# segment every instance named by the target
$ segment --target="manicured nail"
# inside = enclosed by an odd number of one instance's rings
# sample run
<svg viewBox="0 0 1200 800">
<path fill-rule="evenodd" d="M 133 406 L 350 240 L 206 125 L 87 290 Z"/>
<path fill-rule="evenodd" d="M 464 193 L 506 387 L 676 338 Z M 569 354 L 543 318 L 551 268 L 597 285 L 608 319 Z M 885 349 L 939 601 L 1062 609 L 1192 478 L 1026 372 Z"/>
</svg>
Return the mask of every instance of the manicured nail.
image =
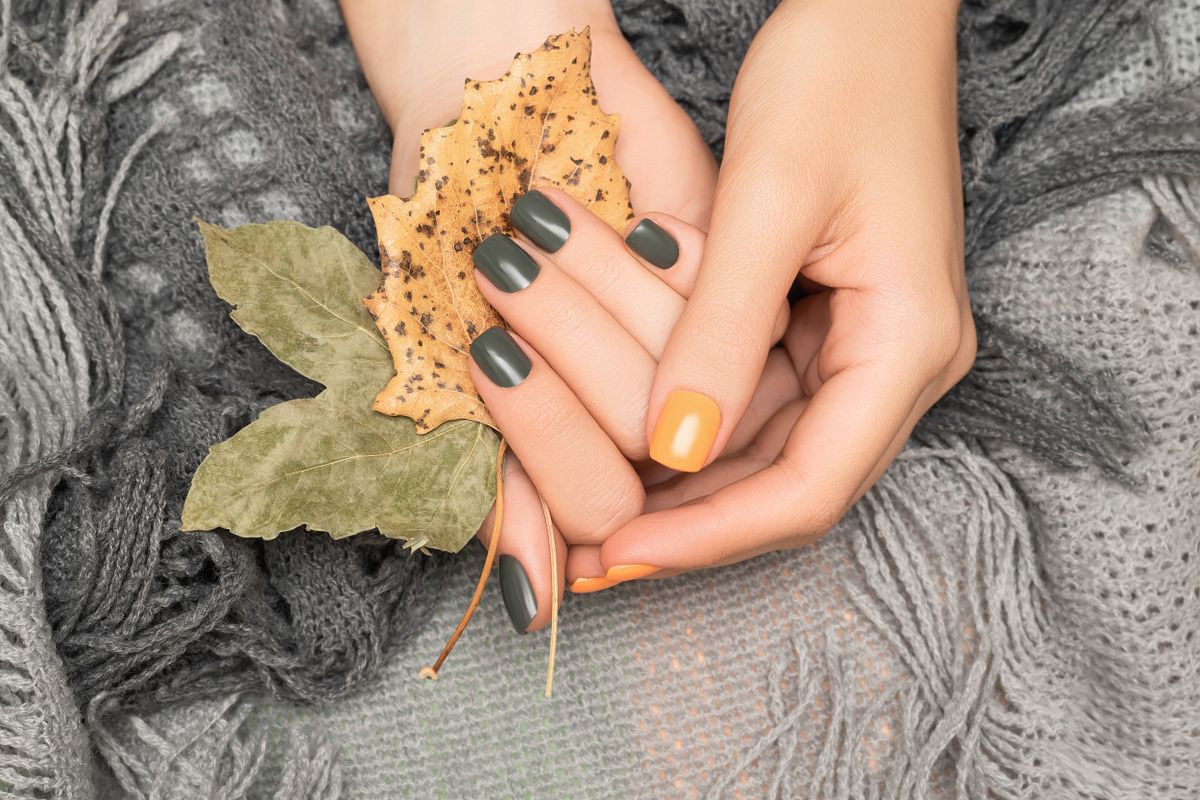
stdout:
<svg viewBox="0 0 1200 800">
<path fill-rule="evenodd" d="M 571 582 L 569 586 L 570 591 L 574 593 L 588 593 L 600 591 L 610 588 L 616 584 L 604 577 L 583 577 Z"/>
<path fill-rule="evenodd" d="M 545 251 L 552 253 L 560 249 L 567 240 L 570 232 L 570 222 L 567 216 L 543 194 L 536 190 L 530 190 L 515 201 L 510 212 L 510 220 L 513 226 Z"/>
<path fill-rule="evenodd" d="M 514 627 L 518 633 L 524 633 L 537 612 L 537 600 L 525 570 L 517 558 L 506 554 L 500 556 L 499 570 L 502 595 L 507 612 Z"/>
<path fill-rule="evenodd" d="M 485 331 L 470 346 L 471 356 L 490 380 L 502 388 L 511 388 L 520 384 L 529 374 L 532 364 L 528 357 L 508 332 L 498 325 Z"/>
<path fill-rule="evenodd" d="M 700 392 L 677 390 L 670 394 L 657 422 L 650 444 L 650 457 L 655 461 L 669 468 L 684 472 L 695 472 L 701 469 L 706 461 L 720 426 L 721 412 L 715 401 Z"/>
<path fill-rule="evenodd" d="M 659 571 L 659 567 L 641 564 L 635 564 L 631 565 L 618 565 L 611 567 L 607 570 L 606 578 L 610 581 L 617 583 L 632 580 L 643 577 Z"/>
<path fill-rule="evenodd" d="M 517 243 L 507 236 L 497 233 L 489 236 L 477 246 L 472 255 L 473 264 L 494 286 L 507 293 L 513 293 L 528 287 L 539 274 L 540 270 L 536 262 Z"/>
<path fill-rule="evenodd" d="M 625 238 L 626 244 L 633 252 L 660 269 L 670 268 L 677 262 L 679 255 L 678 244 L 671 234 L 649 218 L 640 221 Z"/>
</svg>

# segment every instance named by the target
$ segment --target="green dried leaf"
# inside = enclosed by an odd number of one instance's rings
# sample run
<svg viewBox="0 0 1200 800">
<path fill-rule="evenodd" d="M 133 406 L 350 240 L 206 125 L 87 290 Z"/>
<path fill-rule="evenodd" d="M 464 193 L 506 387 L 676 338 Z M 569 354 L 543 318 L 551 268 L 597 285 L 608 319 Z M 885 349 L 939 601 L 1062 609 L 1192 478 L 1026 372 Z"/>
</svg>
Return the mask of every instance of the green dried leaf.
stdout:
<svg viewBox="0 0 1200 800">
<path fill-rule="evenodd" d="M 236 307 L 231 316 L 242 329 L 260 339 L 275 356 L 304 375 L 327 386 L 386 381 L 390 374 L 391 361 L 387 346 L 360 298 L 377 287 L 381 276 L 366 255 L 340 233 L 328 227 L 314 229 L 292 221 L 278 221 L 224 229 L 199 220 L 212 284 L 219 296 Z"/>
<path fill-rule="evenodd" d="M 268 538 L 301 525 L 342 537 L 375 527 L 388 537 L 407 539 L 414 548 L 426 547 L 455 552 L 462 548 L 478 528 L 495 498 L 495 460 L 499 437 L 487 426 L 471 421 L 448 422 L 428 434 L 418 435 L 411 420 L 385 416 L 370 409 L 374 388 L 334 387 L 315 398 L 289 401 L 266 410 L 256 421 L 213 449 L 197 471 L 183 511 L 184 530 L 223 527 L 243 536 Z"/>
<path fill-rule="evenodd" d="M 184 530 L 225 528 L 241 536 L 269 538 L 302 525 L 340 538 L 377 527 L 384 535 L 408 540 L 411 547 L 457 551 L 472 537 L 494 501 L 497 436 L 488 426 L 469 421 L 450 422 L 419 436 L 410 419 L 385 416 L 370 409 L 377 386 L 391 374 L 391 356 L 360 299 L 379 283 L 379 274 L 367 257 L 343 236 L 330 228 L 313 229 L 290 221 L 223 229 L 200 221 L 212 283 L 221 297 L 237 307 L 231 316 L 244 330 L 255 335 L 282 361 L 329 387 L 316 398 L 290 401 L 268 409 L 255 422 L 213 449 L 194 475 L 183 513 Z"/>
</svg>

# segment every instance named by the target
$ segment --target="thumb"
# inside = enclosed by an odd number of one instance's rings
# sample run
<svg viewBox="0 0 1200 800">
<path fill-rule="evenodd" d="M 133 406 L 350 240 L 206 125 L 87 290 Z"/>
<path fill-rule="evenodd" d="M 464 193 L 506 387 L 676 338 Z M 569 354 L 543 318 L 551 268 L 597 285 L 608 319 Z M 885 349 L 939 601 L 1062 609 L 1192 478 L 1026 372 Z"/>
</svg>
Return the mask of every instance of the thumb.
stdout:
<svg viewBox="0 0 1200 800">
<path fill-rule="evenodd" d="M 712 223 L 695 288 L 663 351 L 651 395 L 647 427 L 651 458 L 669 468 L 686 472 L 696 472 L 719 455 L 752 399 L 774 339 L 778 310 L 825 221 L 810 198 L 817 195 L 777 165 L 739 157 L 746 149 L 728 156 L 719 178 Z"/>
</svg>

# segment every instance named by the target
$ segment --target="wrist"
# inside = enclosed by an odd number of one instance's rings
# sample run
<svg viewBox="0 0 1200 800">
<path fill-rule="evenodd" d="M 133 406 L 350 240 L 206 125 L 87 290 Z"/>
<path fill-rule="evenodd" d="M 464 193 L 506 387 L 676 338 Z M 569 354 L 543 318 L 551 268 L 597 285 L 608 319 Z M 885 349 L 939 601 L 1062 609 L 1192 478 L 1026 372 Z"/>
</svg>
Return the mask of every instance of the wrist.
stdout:
<svg viewBox="0 0 1200 800">
<path fill-rule="evenodd" d="M 463 82 L 469 78 L 488 79 L 499 77 L 508 67 L 515 53 L 533 51 L 550 35 L 568 30 L 590 27 L 593 37 L 620 36 L 610 0 L 509 0 L 500 11 L 494 0 L 460 0 L 456 2 L 421 3 L 390 0 L 342 0 L 342 10 L 364 73 L 388 125 L 396 136 L 416 136 L 425 128 L 444 124 L 456 115 L 461 101 Z"/>
</svg>

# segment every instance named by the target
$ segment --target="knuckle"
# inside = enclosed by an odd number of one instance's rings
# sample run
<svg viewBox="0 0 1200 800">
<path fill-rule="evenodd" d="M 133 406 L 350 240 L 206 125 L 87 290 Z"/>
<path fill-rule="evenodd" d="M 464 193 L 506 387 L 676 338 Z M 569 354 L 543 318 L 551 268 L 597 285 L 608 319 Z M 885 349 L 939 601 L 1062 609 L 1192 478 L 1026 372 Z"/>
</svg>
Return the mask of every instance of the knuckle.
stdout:
<svg viewBox="0 0 1200 800">
<path fill-rule="evenodd" d="M 924 341 L 925 351 L 931 362 L 943 367 L 949 363 L 958 350 L 962 335 L 961 316 L 956 308 L 939 308 L 928 315 Z"/>
<path fill-rule="evenodd" d="M 820 367 L 820 358 L 816 357 L 804 370 L 800 380 L 801 388 L 805 397 L 812 397 L 818 392 L 823 382 Z"/>
<path fill-rule="evenodd" d="M 797 496 L 804 497 L 804 522 L 794 534 L 797 540 L 807 537 L 820 536 L 835 527 L 845 515 L 852 504 L 855 488 L 844 486 L 817 489 L 797 464 L 786 456 L 782 456 L 776 463 L 784 472 L 790 482 L 797 487 Z"/>
<path fill-rule="evenodd" d="M 758 349 L 754 347 L 746 347 L 748 329 L 752 328 L 751 316 L 744 311 L 722 306 L 709 308 L 703 319 L 702 335 L 689 338 L 689 357 L 694 363 L 721 364 L 731 369 L 736 370 L 753 366 L 760 367 Z"/>
<path fill-rule="evenodd" d="M 589 538 L 598 541 L 602 541 L 618 528 L 631 520 L 639 514 L 645 502 L 644 489 L 631 470 L 618 479 L 607 482 L 591 495 L 586 523 Z"/>
<path fill-rule="evenodd" d="M 848 499 L 844 502 L 839 498 L 828 502 L 819 502 L 814 505 L 810 513 L 811 523 L 809 534 L 823 534 L 829 531 L 837 525 L 845 515 L 849 505 Z"/>
<path fill-rule="evenodd" d="M 829 531 L 823 531 L 816 533 L 797 531 L 786 537 L 780 544 L 780 549 L 797 549 L 811 545 L 823 537 Z"/>
<path fill-rule="evenodd" d="M 546 340 L 560 339 L 565 340 L 571 340 L 576 338 L 585 330 L 590 317 L 586 312 L 582 311 L 579 303 L 565 302 L 541 302 L 539 338 Z"/>
<path fill-rule="evenodd" d="M 758 471 L 767 467 L 774 460 L 775 455 L 760 438 L 755 437 L 744 449 L 738 457 L 754 468 L 754 471 Z"/>
<path fill-rule="evenodd" d="M 649 449 L 644 430 L 640 425 L 635 427 L 628 427 L 619 431 L 614 437 L 614 442 L 623 455 L 631 461 L 642 461 L 649 457 Z"/>
<path fill-rule="evenodd" d="M 622 296 L 627 289 L 626 272 L 623 268 L 625 264 L 618 259 L 618 254 L 608 252 L 608 248 L 597 248 L 602 254 L 593 255 L 587 259 L 586 265 L 582 269 L 572 272 L 596 297 L 615 296 Z"/>
<path fill-rule="evenodd" d="M 771 339 L 772 344 L 776 344 L 782 340 L 787 332 L 791 318 L 790 313 L 790 309 L 785 302 L 776 315 L 773 327 Z"/>
<path fill-rule="evenodd" d="M 964 335 L 964 329 L 961 312 L 956 305 L 939 304 L 931 307 L 927 305 L 913 314 L 908 325 L 910 356 L 916 360 L 925 378 L 930 380 L 946 371 L 960 351 Z"/>
<path fill-rule="evenodd" d="M 606 404 L 602 426 L 625 457 L 632 461 L 639 461 L 647 458 L 649 449 L 644 422 L 648 413 L 648 407 L 650 386 L 638 383 L 622 387 L 624 391 L 618 391 L 612 403 Z"/>
<path fill-rule="evenodd" d="M 530 430 L 541 431 L 549 439 L 560 440 L 571 435 L 575 420 L 574 409 L 559 396 L 548 392 L 530 392 L 522 407 L 522 427 Z"/>
</svg>

